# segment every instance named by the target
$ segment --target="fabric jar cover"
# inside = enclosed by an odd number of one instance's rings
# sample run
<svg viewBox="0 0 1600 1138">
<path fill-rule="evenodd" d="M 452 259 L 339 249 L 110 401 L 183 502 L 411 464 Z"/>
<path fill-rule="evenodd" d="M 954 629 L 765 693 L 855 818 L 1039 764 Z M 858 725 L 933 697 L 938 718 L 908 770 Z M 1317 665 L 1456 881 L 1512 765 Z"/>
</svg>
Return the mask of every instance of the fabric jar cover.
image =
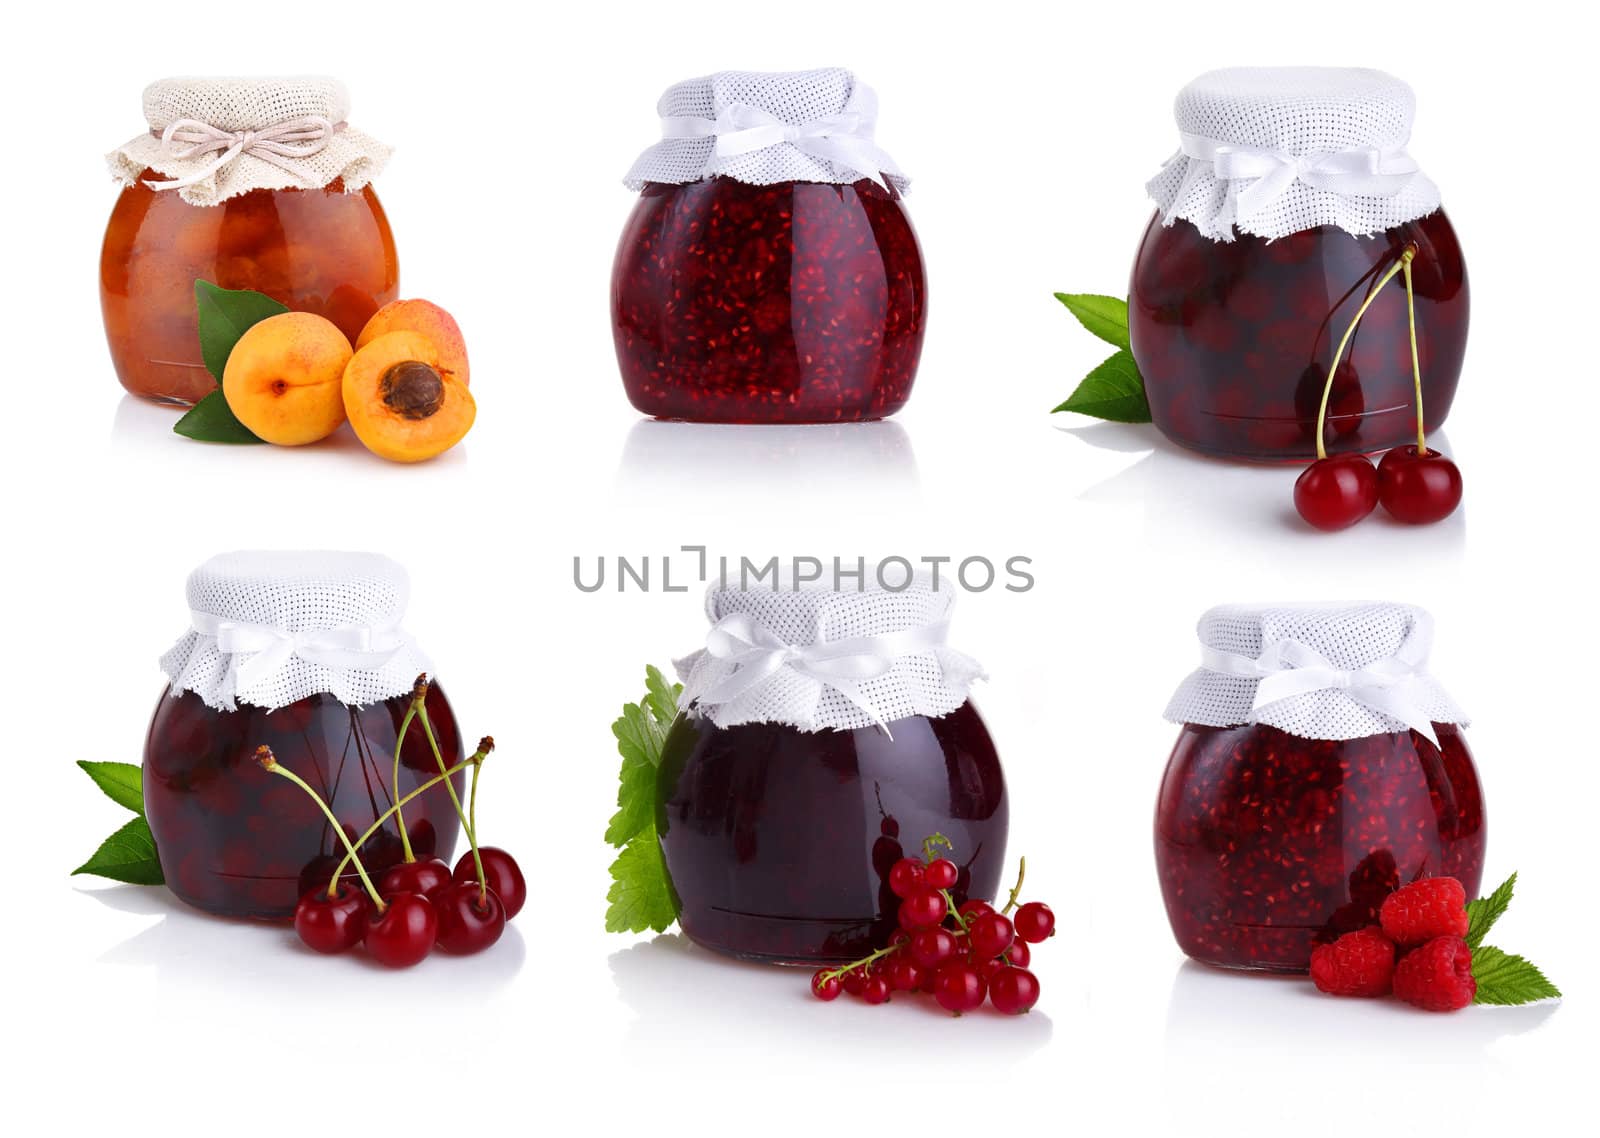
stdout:
<svg viewBox="0 0 1600 1138">
<path fill-rule="evenodd" d="M 176 77 L 155 81 L 143 91 L 143 109 L 149 129 L 106 156 L 113 176 L 125 185 L 134 185 L 147 168 L 163 176 L 145 183 L 156 190 L 175 190 L 188 204 L 212 206 L 257 189 L 318 189 L 340 178 L 345 192 L 359 192 L 383 169 L 392 149 L 347 125 L 350 98 L 342 83 L 327 77 L 261 78 Z"/>
<path fill-rule="evenodd" d="M 1203 74 L 1180 91 L 1174 105 L 1181 147 L 1146 187 L 1168 226 L 1182 218 L 1213 240 L 1232 241 L 1237 231 L 1273 240 L 1319 226 L 1336 226 L 1355 236 L 1369 236 L 1436 211 L 1440 204 L 1440 193 L 1407 152 L 1415 111 L 1415 95 L 1403 81 L 1379 71 L 1362 68 L 1228 68 Z"/>
<path fill-rule="evenodd" d="M 328 693 L 346 705 L 362 706 L 409 693 L 417 677 L 432 671 L 428 661 L 401 627 L 409 595 L 409 577 L 400 565 L 375 553 L 246 551 L 215 556 L 190 573 L 186 589 L 192 628 L 160 659 L 173 697 L 190 690 L 215 709 L 234 710 L 239 702 L 275 710 L 315 694 Z"/>
<path fill-rule="evenodd" d="M 941 717 L 965 704 L 974 681 L 985 678 L 980 664 L 945 643 L 954 590 L 945 580 L 935 584 L 927 574 L 915 575 L 904 590 L 884 589 L 870 572 L 860 591 L 783 583 L 743 588 L 712 584 L 705 605 L 712 626 L 705 648 L 675 663 L 684 687 L 679 707 L 725 728 L 748 723 L 778 723 L 807 732 L 882 727 L 909 716 Z"/>
<path fill-rule="evenodd" d="M 848 70 L 832 68 L 787 73 L 723 72 L 674 84 L 657 103 L 664 138 L 641 153 L 623 181 L 636 192 L 647 183 L 682 184 L 723 176 L 756 186 L 791 181 L 847 185 L 865 178 L 889 182 L 900 194 L 909 190 L 909 180 L 875 141 L 877 97 Z"/>
<path fill-rule="evenodd" d="M 1218 727 L 1263 723 L 1304 739 L 1346 740 L 1413 729 L 1437 744 L 1432 723 L 1466 726 L 1469 721 L 1426 669 L 1434 633 L 1432 619 L 1423 609 L 1400 603 L 1352 603 L 1219 606 L 1207 612 L 1198 623 L 1203 665 L 1181 684 L 1164 713 L 1170 722 Z"/>
</svg>

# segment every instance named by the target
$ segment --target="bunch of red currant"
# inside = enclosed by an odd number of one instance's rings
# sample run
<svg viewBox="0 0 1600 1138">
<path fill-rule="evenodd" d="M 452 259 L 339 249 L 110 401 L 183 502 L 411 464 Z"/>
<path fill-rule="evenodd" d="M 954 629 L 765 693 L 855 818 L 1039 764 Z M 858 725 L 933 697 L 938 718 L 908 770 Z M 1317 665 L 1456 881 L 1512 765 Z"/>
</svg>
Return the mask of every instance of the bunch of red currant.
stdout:
<svg viewBox="0 0 1600 1138">
<path fill-rule="evenodd" d="M 959 867 L 947 857 L 934 855 L 938 846 L 950 847 L 941 834 L 924 841 L 924 859 L 902 858 L 890 869 L 890 890 L 899 898 L 898 926 L 886 946 L 857 961 L 835 968 L 818 970 L 810 980 L 814 996 L 827 1002 L 846 992 L 874 1005 L 888 1002 L 893 992 L 931 993 L 940 1006 L 956 1015 L 979 1009 L 986 1000 L 998 1011 L 1010 1014 L 1026 1013 L 1039 1001 L 1040 985 L 1030 968 L 1031 946 L 1054 934 L 1055 917 L 1048 906 L 1038 901 L 1017 905 L 1025 871 L 1025 858 L 1007 904 L 999 911 L 989 902 L 972 898 L 957 906 L 950 892 L 958 880 Z"/>
<path fill-rule="evenodd" d="M 348 850 L 334 870 L 326 888 L 314 887 L 301 897 L 292 920 L 298 936 L 310 948 L 326 954 L 344 953 L 363 943 L 369 956 L 386 967 L 401 968 L 418 964 L 436 947 L 453 954 L 470 954 L 492 947 L 527 901 L 527 884 L 514 858 L 503 850 L 477 844 L 475 811 L 478 777 L 483 761 L 494 748 L 493 737 L 483 737 L 475 754 L 452 768 L 446 765 L 423 704 L 429 681 L 418 676 L 410 706 L 398 733 L 395 755 L 396 802 L 353 841 L 319 794 L 299 776 L 279 764 L 268 746 L 257 748 L 256 759 L 267 771 L 293 781 L 317 802 Z M 402 808 L 416 797 L 441 783 L 447 788 L 471 847 L 453 868 L 438 858 L 416 859 L 411 848 Z M 402 797 L 398 793 L 400 750 L 413 719 L 421 724 L 441 773 Z M 357 852 L 393 816 L 397 822 L 405 858 L 373 883 Z M 473 770 L 468 808 L 464 809 L 450 779 L 469 766 Z M 356 888 L 342 876 L 353 865 L 363 888 Z"/>
<path fill-rule="evenodd" d="M 1303 519 L 1318 530 L 1333 531 L 1344 529 L 1368 517 L 1380 503 L 1395 520 L 1408 524 L 1430 524 L 1447 518 L 1459 506 L 1463 491 L 1461 473 L 1453 461 L 1427 446 L 1416 330 L 1412 264 L 1417 250 L 1410 245 L 1365 299 L 1339 345 L 1325 384 L 1318 415 L 1316 439 L 1318 458 L 1297 479 L 1294 494 L 1295 506 Z M 1327 456 L 1324 437 L 1329 400 L 1340 361 L 1356 328 L 1377 295 L 1398 273 L 1405 276 L 1417 417 L 1417 444 L 1391 449 L 1376 467 L 1364 453 Z"/>
</svg>

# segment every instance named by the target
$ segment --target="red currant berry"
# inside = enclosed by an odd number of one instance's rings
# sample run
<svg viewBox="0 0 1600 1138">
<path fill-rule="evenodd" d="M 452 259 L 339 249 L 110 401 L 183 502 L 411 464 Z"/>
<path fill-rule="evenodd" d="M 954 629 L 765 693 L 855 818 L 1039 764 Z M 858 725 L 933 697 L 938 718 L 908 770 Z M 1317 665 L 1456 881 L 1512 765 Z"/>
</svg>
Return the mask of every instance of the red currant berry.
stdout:
<svg viewBox="0 0 1600 1138">
<path fill-rule="evenodd" d="M 379 963 L 392 968 L 404 968 L 417 964 L 429 954 L 437 940 L 438 920 L 434 906 L 422 895 L 406 893 L 386 898 L 386 911 L 370 920 L 365 942 L 368 953 Z"/>
<path fill-rule="evenodd" d="M 884 972 L 892 991 L 914 991 L 921 987 L 927 970 L 905 953 L 894 954 Z"/>
<path fill-rule="evenodd" d="M 1347 528 L 1367 517 L 1377 506 L 1379 495 L 1379 475 L 1370 460 L 1359 454 L 1346 454 L 1320 459 L 1308 466 L 1297 479 L 1294 491 L 1295 507 L 1305 521 L 1317 529 L 1330 532 Z"/>
<path fill-rule="evenodd" d="M 970 964 L 963 962 L 947 963 L 939 969 L 936 975 L 934 990 L 935 1000 L 946 1010 L 958 1015 L 976 1009 L 982 1005 L 986 994 L 986 984 L 980 972 Z"/>
<path fill-rule="evenodd" d="M 358 887 L 341 882 L 332 897 L 325 886 L 306 892 L 297 904 L 294 915 L 294 927 L 302 942 L 317 952 L 332 954 L 348 951 L 361 942 L 367 931 L 369 907 L 368 896 Z"/>
<path fill-rule="evenodd" d="M 431 901 L 437 901 L 452 882 L 452 871 L 448 864 L 436 858 L 397 863 L 385 872 L 379 880 L 378 891 L 382 897 L 402 893 L 415 893 L 423 895 Z"/>
<path fill-rule="evenodd" d="M 1000 959 L 1016 967 L 1026 968 L 1031 962 L 1031 951 L 1027 943 L 1019 937 L 1001 954 Z"/>
<path fill-rule="evenodd" d="M 821 1001 L 831 1001 L 837 998 L 843 990 L 839 978 L 829 974 L 828 970 L 819 970 L 812 978 L 812 994 Z"/>
<path fill-rule="evenodd" d="M 928 888 L 946 890 L 954 887 L 959 877 L 959 870 L 955 863 L 945 858 L 937 858 L 927 864 L 924 874 L 924 881 Z"/>
<path fill-rule="evenodd" d="M 1378 466 L 1379 500 L 1389 514 L 1402 523 L 1417 525 L 1435 523 L 1449 516 L 1460 505 L 1463 489 L 1461 473 L 1453 461 L 1431 448 L 1421 453 L 1415 445 L 1392 449 L 1386 453 Z"/>
<path fill-rule="evenodd" d="M 868 1005 L 878 1005 L 888 1002 L 891 994 L 890 986 L 887 980 L 881 975 L 874 975 L 866 979 L 859 997 Z"/>
<path fill-rule="evenodd" d="M 958 911 L 968 923 L 980 916 L 995 911 L 991 903 L 980 899 L 969 899 L 960 906 Z"/>
<path fill-rule="evenodd" d="M 912 936 L 908 951 L 914 961 L 925 968 L 934 968 L 954 958 L 961 949 L 956 936 L 948 930 L 938 926 L 918 929 Z"/>
<path fill-rule="evenodd" d="M 969 928 L 971 951 L 975 959 L 987 960 L 997 957 L 1009 947 L 1015 938 L 1013 924 L 1008 918 L 998 913 L 989 913 L 977 918 Z"/>
<path fill-rule="evenodd" d="M 867 979 L 867 972 L 861 968 L 857 968 L 845 973 L 842 979 L 843 990 L 850 995 L 857 996 L 861 995 Z"/>
<path fill-rule="evenodd" d="M 888 942 L 890 946 L 905 946 L 909 944 L 912 935 L 904 929 L 897 928 L 890 936 Z"/>
<path fill-rule="evenodd" d="M 480 846 L 478 851 L 482 860 L 488 887 L 500 898 L 508 921 L 515 918 L 526 902 L 528 894 L 525 878 L 514 858 L 504 850 L 496 847 Z M 453 877 L 458 882 L 472 882 L 477 880 L 477 869 L 470 849 L 457 861 Z"/>
<path fill-rule="evenodd" d="M 974 960 L 973 965 L 987 983 L 992 983 L 993 978 L 1000 972 L 1010 967 L 1005 956 L 984 960 Z"/>
<path fill-rule="evenodd" d="M 454 883 L 435 904 L 439 923 L 436 943 L 444 951 L 460 955 L 475 953 L 491 947 L 503 934 L 507 921 L 503 904 L 492 888 L 485 890 L 476 882 Z"/>
<path fill-rule="evenodd" d="M 912 931 L 939 925 L 947 915 L 947 904 L 942 894 L 936 891 L 924 889 L 905 898 L 900 905 L 898 918 L 900 926 Z"/>
<path fill-rule="evenodd" d="M 1017 935 L 1021 940 L 1034 944 L 1040 943 L 1053 934 L 1055 927 L 1055 918 L 1049 906 L 1040 902 L 1029 902 L 1019 908 L 1014 919 L 1014 925 Z"/>
<path fill-rule="evenodd" d="M 1018 967 L 1010 967 L 1002 970 L 993 977 L 989 987 L 989 998 L 996 1010 L 1006 1014 L 1019 1014 L 1029 1011 L 1038 1001 L 1040 994 L 1040 983 L 1031 971 Z"/>
<path fill-rule="evenodd" d="M 923 887 L 925 868 L 923 862 L 910 858 L 901 858 L 891 869 L 888 880 L 891 891 L 898 897 L 905 899 L 920 891 Z"/>
</svg>

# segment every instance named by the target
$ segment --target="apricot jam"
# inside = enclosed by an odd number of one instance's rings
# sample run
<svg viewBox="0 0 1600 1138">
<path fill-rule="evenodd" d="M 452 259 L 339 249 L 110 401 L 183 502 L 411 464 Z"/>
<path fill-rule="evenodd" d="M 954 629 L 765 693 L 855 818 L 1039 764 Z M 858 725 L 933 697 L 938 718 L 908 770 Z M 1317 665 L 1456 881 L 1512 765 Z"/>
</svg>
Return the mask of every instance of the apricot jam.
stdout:
<svg viewBox="0 0 1600 1138">
<path fill-rule="evenodd" d="M 186 405 L 197 401 L 216 387 L 200 356 L 193 282 L 201 278 L 225 288 L 260 291 L 293 309 L 329 318 L 353 342 L 376 309 L 398 297 L 398 261 L 389 222 L 371 186 L 347 194 L 338 179 L 319 189 L 253 190 L 213 206 L 192 206 L 175 192 L 151 190 L 142 180 L 122 190 L 113 209 L 102 246 L 100 284 L 103 319 L 114 365 L 123 387 L 137 395 Z M 147 169 L 143 178 L 160 177 Z"/>
<path fill-rule="evenodd" d="M 399 727 L 411 700 L 408 694 L 360 707 L 345 705 L 329 694 L 315 694 L 274 710 L 241 704 L 236 711 L 216 710 L 191 691 L 174 698 L 164 692 L 153 715 L 144 749 L 144 804 L 167 886 L 185 902 L 214 915 L 282 920 L 291 916 L 301 893 L 318 884 L 325 886 L 345 852 L 342 842 L 312 799 L 287 780 L 267 773 L 253 760 L 257 746 L 269 745 L 280 763 L 312 784 L 354 840 L 394 803 L 394 752 Z M 404 807 L 408 833 L 415 855 L 450 858 L 460 825 L 442 784 Z M 414 720 L 401 747 L 399 789 L 402 796 L 438 774 L 437 762 L 421 728 Z M 464 757 L 456 722 L 443 692 L 434 684 L 425 701 L 443 756 L 453 766 Z M 391 819 L 359 852 L 373 877 L 403 858 L 398 829 Z"/>
<path fill-rule="evenodd" d="M 938 718 L 915 716 L 890 722 L 887 734 L 875 728 L 807 732 L 770 722 L 719 728 L 708 719 L 680 716 L 668 734 L 659 769 L 658 832 L 671 879 L 681 902 L 680 925 L 691 940 L 720 952 L 749 959 L 789 963 L 852 960 L 887 942 L 899 904 L 886 883 L 891 868 L 903 854 L 920 854 L 923 839 L 937 832 L 949 837 L 960 872 L 954 898 L 993 898 L 1001 880 L 1009 807 L 997 753 L 978 711 L 969 702 Z"/>
<path fill-rule="evenodd" d="M 822 423 L 879 419 L 894 414 L 909 399 L 925 332 L 927 286 L 921 249 L 900 196 L 865 178 L 847 186 L 793 181 L 754 186 L 725 176 L 679 185 L 646 182 L 617 249 L 611 289 L 614 340 L 626 391 L 637 410 L 659 418 L 732 423 Z"/>
<path fill-rule="evenodd" d="M 1483 798 L 1471 754 L 1458 727 L 1435 723 L 1442 750 L 1414 730 L 1341 741 L 1308 740 L 1265 725 L 1223 727 L 1183 726 L 1160 789 L 1155 822 L 1156 861 L 1169 921 L 1182 951 L 1199 961 L 1228 968 L 1304 972 L 1315 944 L 1376 921 L 1377 907 L 1398 885 L 1428 874 L 1457 877 L 1472 897 L 1481 883 L 1486 836 Z"/>
</svg>

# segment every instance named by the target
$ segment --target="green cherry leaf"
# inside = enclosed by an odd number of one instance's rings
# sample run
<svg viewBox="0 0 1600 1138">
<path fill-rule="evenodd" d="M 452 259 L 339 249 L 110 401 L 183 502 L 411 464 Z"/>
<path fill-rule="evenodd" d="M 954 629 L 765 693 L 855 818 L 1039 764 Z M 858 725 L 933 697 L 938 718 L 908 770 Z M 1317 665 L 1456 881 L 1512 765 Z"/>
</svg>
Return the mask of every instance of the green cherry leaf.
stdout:
<svg viewBox="0 0 1600 1138">
<path fill-rule="evenodd" d="M 104 841 L 88 861 L 73 871 L 74 875 L 92 874 L 125 883 L 140 885 L 162 885 L 164 879 L 157 856 L 155 843 L 147 822 L 141 815 L 132 819 Z"/>
<path fill-rule="evenodd" d="M 1066 401 L 1054 408 L 1054 412 L 1070 411 L 1106 420 L 1124 423 L 1147 423 L 1152 420 L 1142 378 L 1129 350 L 1124 349 L 1105 360 L 1088 374 Z"/>
<path fill-rule="evenodd" d="M 98 762 L 79 760 L 78 764 L 107 796 L 120 805 L 138 814 L 143 814 L 142 783 L 142 773 L 139 765 L 116 762 Z"/>
<path fill-rule="evenodd" d="M 1120 349 L 1128 349 L 1130 345 L 1128 325 L 1128 307 L 1126 301 L 1119 298 L 1096 294 L 1078 294 L 1056 293 L 1056 297 L 1079 321 L 1092 334 Z"/>
<path fill-rule="evenodd" d="M 258 444 L 263 442 L 239 421 L 232 411 L 220 387 L 201 398 L 174 426 L 175 433 L 202 442 L 240 445 L 245 444 Z"/>
<path fill-rule="evenodd" d="M 286 306 L 261 293 L 247 290 L 227 290 L 203 280 L 196 280 L 194 286 L 201 351 L 206 368 L 220 385 L 228 357 L 238 340 L 248 328 L 269 317 L 290 311 Z"/>
</svg>

